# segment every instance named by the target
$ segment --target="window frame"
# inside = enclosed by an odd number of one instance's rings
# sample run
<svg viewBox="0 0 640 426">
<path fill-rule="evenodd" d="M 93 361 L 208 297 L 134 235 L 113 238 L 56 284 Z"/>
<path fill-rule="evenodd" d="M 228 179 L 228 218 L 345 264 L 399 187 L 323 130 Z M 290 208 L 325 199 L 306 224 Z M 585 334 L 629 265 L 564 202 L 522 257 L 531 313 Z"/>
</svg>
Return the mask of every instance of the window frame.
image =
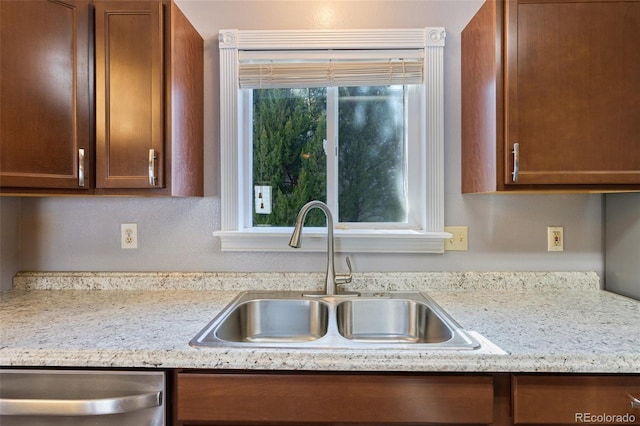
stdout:
<svg viewBox="0 0 640 426">
<path fill-rule="evenodd" d="M 419 202 L 416 229 L 377 229 L 357 227 L 345 229 L 336 222 L 334 232 L 336 252 L 429 253 L 444 253 L 444 239 L 451 237 L 444 230 L 444 146 L 443 57 L 445 30 L 441 26 L 416 29 L 358 30 L 282 30 L 271 31 L 219 30 L 220 65 L 220 115 L 221 229 L 213 234 L 220 238 L 222 251 L 290 251 L 288 243 L 293 227 L 252 227 L 251 210 L 253 193 L 250 144 L 245 142 L 251 132 L 244 128 L 243 119 L 246 109 L 247 98 L 239 88 L 238 65 L 238 52 L 242 50 L 327 49 L 399 49 L 415 48 L 424 49 L 424 83 L 421 87 L 421 132 L 419 152 L 424 165 L 419 171 L 420 191 L 425 195 Z M 300 251 L 326 251 L 326 228 L 307 227 L 305 231 L 305 242 Z"/>
</svg>

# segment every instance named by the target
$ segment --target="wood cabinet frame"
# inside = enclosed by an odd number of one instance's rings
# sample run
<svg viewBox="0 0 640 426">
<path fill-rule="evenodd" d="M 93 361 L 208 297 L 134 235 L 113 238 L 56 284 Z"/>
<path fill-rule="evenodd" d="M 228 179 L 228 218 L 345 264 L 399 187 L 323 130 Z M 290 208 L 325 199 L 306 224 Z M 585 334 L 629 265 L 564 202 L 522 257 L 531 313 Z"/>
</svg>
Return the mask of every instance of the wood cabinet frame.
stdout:
<svg viewBox="0 0 640 426">
<path fill-rule="evenodd" d="M 640 408 L 630 408 L 631 397 L 640 397 L 640 374 L 555 374 L 533 373 L 460 373 L 354 372 L 194 370 L 175 370 L 172 377 L 173 397 L 171 406 L 174 425 L 180 426 L 201 425 L 384 425 L 483 424 L 501 426 L 525 424 L 577 424 L 575 413 L 616 414 L 627 413 L 635 418 L 630 424 L 640 424 Z"/>
<path fill-rule="evenodd" d="M 29 164 L 25 164 L 26 172 L 0 175 L 0 194 L 21 195 L 123 195 L 146 196 L 203 196 L 204 82 L 204 41 L 172 0 L 149 0 L 145 2 L 129 2 L 102 0 L 43 0 L 39 5 L 50 4 L 77 9 L 73 32 L 76 37 L 77 87 L 73 123 L 76 140 L 71 140 L 74 149 L 66 149 L 61 161 L 74 164 L 66 176 L 42 176 L 41 172 L 29 174 Z M 154 9 L 156 25 L 153 44 L 157 47 L 151 71 L 154 75 L 152 109 L 153 130 L 149 145 L 156 153 L 155 171 L 157 179 L 155 185 L 149 185 L 148 168 L 148 150 L 141 159 L 138 151 L 137 170 L 120 167 L 113 176 L 109 171 L 115 162 L 126 163 L 128 147 L 119 147 L 120 158 L 108 147 L 109 135 L 101 113 L 96 121 L 96 106 L 109 105 L 103 101 L 110 95 L 99 87 L 97 95 L 94 85 L 95 69 L 104 70 L 103 29 L 99 18 L 94 29 L 94 5 L 106 5 L 115 10 L 134 10 L 143 5 L 149 9 Z M 84 149 L 85 185 L 79 186 L 76 165 L 79 161 L 77 148 Z M 54 153 L 41 149 L 42 153 L 33 157 L 33 163 L 40 164 Z M 106 79 L 100 70 L 97 83 Z M 18 146 L 22 137 L 19 133 L 15 139 Z M 100 48 L 94 51 L 94 37 Z M 17 127 L 29 130 L 27 124 Z M 3 104 L 4 111 L 10 109 Z M 144 175 L 140 175 L 140 164 Z M 99 135 L 96 142 L 95 133 Z"/>
<path fill-rule="evenodd" d="M 577 1 L 515 0 L 487 0 L 462 32 L 462 192 L 531 191 L 592 191 L 599 192 L 640 190 L 640 146 L 637 142 L 640 131 L 640 121 L 633 118 L 633 114 L 640 115 L 640 90 L 622 90 L 627 85 L 639 85 L 640 53 L 631 47 L 639 44 L 629 38 L 628 33 L 640 38 L 620 21 L 619 29 L 614 25 L 621 20 L 629 20 L 628 27 L 640 19 L 640 2 L 608 0 L 597 2 L 586 0 Z M 515 142 L 520 146 L 520 168 L 517 181 L 513 179 Z M 568 56 L 582 46 L 588 51 L 573 59 Z M 569 14 L 571 21 L 566 23 L 558 12 L 558 7 Z M 617 72 L 618 62 L 612 58 L 624 58 L 623 71 Z M 599 34 L 585 37 L 592 28 Z M 526 21 L 546 24 L 525 26 Z M 602 115 L 602 127 L 598 127 L 598 114 Z M 607 28 L 611 28 L 611 36 L 604 34 Z M 598 64 L 603 64 L 598 70 L 591 70 Z M 620 75 L 620 83 L 611 75 Z M 586 128 L 594 129 L 593 133 L 585 132 Z M 544 46 L 559 46 L 555 50 Z M 559 75 L 555 67 L 562 67 Z M 556 106 L 556 98 L 562 102 Z M 603 136 L 611 134 L 611 140 Z"/>
</svg>

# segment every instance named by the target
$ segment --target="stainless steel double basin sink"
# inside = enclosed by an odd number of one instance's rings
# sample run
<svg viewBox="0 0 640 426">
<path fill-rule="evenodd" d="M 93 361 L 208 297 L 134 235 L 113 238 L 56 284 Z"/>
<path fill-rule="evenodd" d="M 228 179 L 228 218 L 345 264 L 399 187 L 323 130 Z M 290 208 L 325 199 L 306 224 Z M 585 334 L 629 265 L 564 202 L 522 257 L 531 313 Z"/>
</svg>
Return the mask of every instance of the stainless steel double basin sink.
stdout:
<svg viewBox="0 0 640 426">
<path fill-rule="evenodd" d="M 433 349 L 470 350 L 479 348 L 480 344 L 454 321 L 451 317 L 430 298 L 418 292 L 374 292 L 351 295 L 326 296 L 293 291 L 275 292 L 248 291 L 241 293 L 218 315 L 190 341 L 190 345 L 197 347 L 327 348 L 364 349 Z"/>
</svg>

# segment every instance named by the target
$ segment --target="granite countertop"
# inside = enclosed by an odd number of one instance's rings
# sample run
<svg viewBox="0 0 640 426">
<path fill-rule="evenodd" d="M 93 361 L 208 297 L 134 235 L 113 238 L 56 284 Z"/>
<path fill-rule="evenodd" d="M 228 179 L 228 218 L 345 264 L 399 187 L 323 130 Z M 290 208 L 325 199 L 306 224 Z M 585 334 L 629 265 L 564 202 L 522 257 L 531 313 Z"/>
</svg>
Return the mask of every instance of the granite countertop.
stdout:
<svg viewBox="0 0 640 426">
<path fill-rule="evenodd" d="M 368 350 L 192 348 L 187 343 L 243 289 L 291 289 L 301 282 L 309 283 L 305 290 L 321 287 L 322 274 L 204 274 L 157 273 L 150 274 L 84 273 L 22 273 L 15 278 L 13 291 L 0 294 L 0 366 L 115 367 L 362 371 L 640 373 L 640 302 L 600 290 L 597 275 L 590 273 L 485 273 L 358 274 L 354 279 L 356 289 L 419 290 L 429 295 L 467 330 L 479 333 L 484 346 L 479 350 L 467 351 Z"/>
</svg>

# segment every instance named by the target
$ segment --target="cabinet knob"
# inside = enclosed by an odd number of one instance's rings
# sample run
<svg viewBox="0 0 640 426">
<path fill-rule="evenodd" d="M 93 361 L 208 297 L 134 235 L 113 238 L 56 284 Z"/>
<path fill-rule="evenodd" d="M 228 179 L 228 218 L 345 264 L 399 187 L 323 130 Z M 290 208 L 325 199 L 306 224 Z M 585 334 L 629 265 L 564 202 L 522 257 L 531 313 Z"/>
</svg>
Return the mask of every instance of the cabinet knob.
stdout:
<svg viewBox="0 0 640 426">
<path fill-rule="evenodd" d="M 85 185 L 85 150 L 83 149 L 78 149 L 78 186 L 80 187 L 84 187 Z"/>
<path fill-rule="evenodd" d="M 518 181 L 519 173 L 519 162 L 520 158 L 519 143 L 514 143 L 512 152 L 513 156 L 513 167 L 512 178 L 513 182 L 517 182 Z"/>
<path fill-rule="evenodd" d="M 149 149 L 149 183 L 152 187 L 156 185 L 155 166 L 155 161 L 157 157 L 156 156 L 155 149 Z"/>
</svg>

